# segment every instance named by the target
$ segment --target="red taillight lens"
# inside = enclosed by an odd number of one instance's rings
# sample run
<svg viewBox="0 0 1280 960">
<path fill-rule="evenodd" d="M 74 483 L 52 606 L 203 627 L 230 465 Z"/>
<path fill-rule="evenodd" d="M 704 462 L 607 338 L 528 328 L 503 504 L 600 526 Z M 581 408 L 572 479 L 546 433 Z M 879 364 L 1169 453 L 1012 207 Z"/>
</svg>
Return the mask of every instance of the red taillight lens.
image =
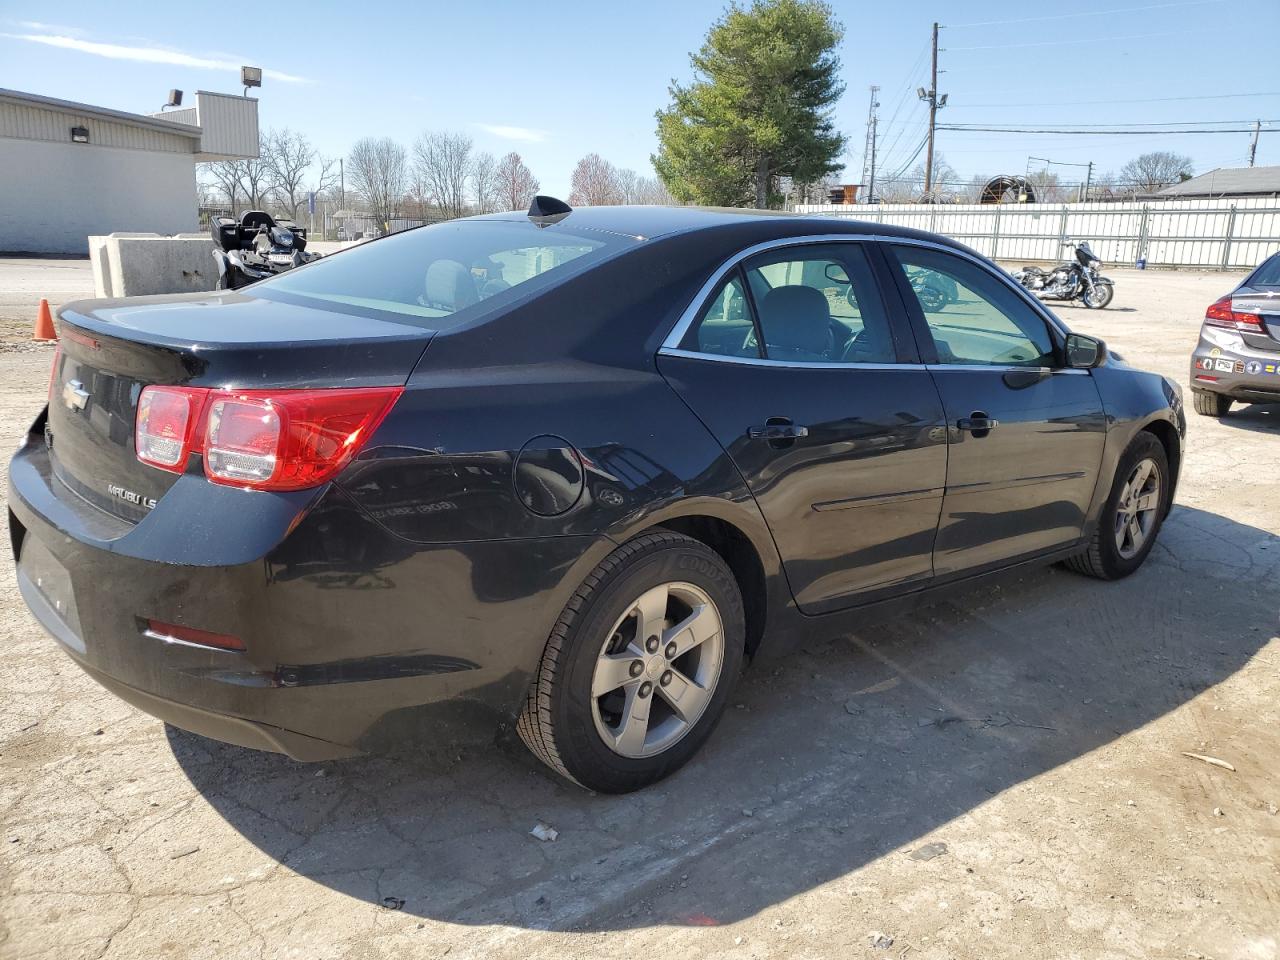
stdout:
<svg viewBox="0 0 1280 960">
<path fill-rule="evenodd" d="M 56 345 L 51 367 L 48 394 L 49 402 L 52 403 L 55 387 L 57 382 L 59 367 L 62 351 L 61 342 Z"/>
<path fill-rule="evenodd" d="M 1262 332 L 1262 321 L 1260 316 L 1256 314 L 1236 312 L 1232 311 L 1232 298 L 1230 294 L 1213 303 L 1207 310 L 1205 316 L 1205 323 L 1214 326 L 1247 331 Z"/>
<path fill-rule="evenodd" d="M 142 390 L 136 424 L 136 448 L 140 461 L 181 473 L 191 450 L 202 452 L 206 477 L 214 483 L 266 490 L 293 490 L 316 486 L 333 477 L 352 459 L 404 391 L 402 387 L 339 389 L 250 391 L 240 392 L 153 386 Z"/>
<path fill-rule="evenodd" d="M 181 644 L 202 646 L 231 651 L 242 651 L 246 649 L 244 642 L 238 637 L 220 634 L 179 625 L 148 619 L 147 624 L 147 633 L 154 638 L 169 643 L 177 642 Z"/>
<path fill-rule="evenodd" d="M 385 417 L 402 392 L 402 388 L 374 388 L 265 391 L 213 394 L 209 409 L 204 443 L 206 476 L 215 483 L 271 490 L 293 490 L 316 486 L 335 476 L 352 458 Z"/>
<path fill-rule="evenodd" d="M 208 390 L 200 388 L 149 386 L 141 391 L 135 425 L 135 450 L 140 461 L 179 474 L 185 470 L 187 459 L 194 445 L 196 429 Z"/>
</svg>

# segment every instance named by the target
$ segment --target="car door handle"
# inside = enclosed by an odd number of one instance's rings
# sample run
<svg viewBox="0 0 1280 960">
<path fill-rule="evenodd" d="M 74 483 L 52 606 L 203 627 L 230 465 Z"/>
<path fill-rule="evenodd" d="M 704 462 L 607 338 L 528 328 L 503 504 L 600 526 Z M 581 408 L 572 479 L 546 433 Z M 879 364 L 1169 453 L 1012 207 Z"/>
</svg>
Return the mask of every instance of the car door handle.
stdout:
<svg viewBox="0 0 1280 960">
<path fill-rule="evenodd" d="M 976 436 L 984 436 L 999 425 L 999 420 L 987 416 L 985 412 L 975 411 L 970 416 L 960 418 L 957 422 L 957 427 L 961 430 L 969 431 Z"/>
<path fill-rule="evenodd" d="M 763 425 L 749 427 L 748 436 L 752 439 L 762 439 L 770 441 L 783 441 L 806 437 L 809 435 L 809 429 L 804 426 L 800 426 L 782 418 L 772 418 Z"/>
</svg>

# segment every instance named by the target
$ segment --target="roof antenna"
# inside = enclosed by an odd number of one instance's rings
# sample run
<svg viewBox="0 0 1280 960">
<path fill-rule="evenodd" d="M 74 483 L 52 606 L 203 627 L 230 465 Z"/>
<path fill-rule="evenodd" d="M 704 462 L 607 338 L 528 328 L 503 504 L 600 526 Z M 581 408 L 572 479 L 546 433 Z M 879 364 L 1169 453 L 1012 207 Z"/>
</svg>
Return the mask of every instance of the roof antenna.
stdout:
<svg viewBox="0 0 1280 960">
<path fill-rule="evenodd" d="M 572 212 L 572 208 L 566 203 L 554 197 L 539 195 L 535 195 L 528 212 L 528 217 L 540 228 L 552 225 L 559 222 Z"/>
</svg>

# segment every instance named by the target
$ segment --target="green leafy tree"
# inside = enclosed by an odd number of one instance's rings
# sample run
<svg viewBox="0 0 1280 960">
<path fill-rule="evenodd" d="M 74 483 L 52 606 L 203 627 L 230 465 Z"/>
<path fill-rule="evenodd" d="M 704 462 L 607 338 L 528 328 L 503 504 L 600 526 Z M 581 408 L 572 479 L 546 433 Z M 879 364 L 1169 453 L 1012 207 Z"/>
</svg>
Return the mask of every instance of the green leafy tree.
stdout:
<svg viewBox="0 0 1280 960">
<path fill-rule="evenodd" d="M 734 3 L 712 27 L 700 51 L 690 57 L 696 78 L 687 87 L 675 81 L 670 85 L 671 105 L 657 113 L 659 150 L 651 159 L 658 174 L 676 200 L 713 205 L 780 205 L 778 181 L 781 176 L 802 183 L 815 182 L 840 169 L 846 138 L 835 129 L 830 112 L 845 89 L 837 75 L 840 64 L 836 49 L 844 34 L 829 5 L 818 0 L 754 0 L 748 9 Z"/>
</svg>

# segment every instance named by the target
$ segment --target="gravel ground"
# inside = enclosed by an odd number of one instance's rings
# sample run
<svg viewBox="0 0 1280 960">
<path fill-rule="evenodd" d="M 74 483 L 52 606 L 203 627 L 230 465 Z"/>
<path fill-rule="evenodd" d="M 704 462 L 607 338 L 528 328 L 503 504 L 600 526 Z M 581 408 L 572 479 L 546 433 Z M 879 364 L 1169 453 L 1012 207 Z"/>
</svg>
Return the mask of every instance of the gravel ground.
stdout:
<svg viewBox="0 0 1280 960">
<path fill-rule="evenodd" d="M 720 731 L 699 758 L 670 781 L 629 798 L 594 797 L 550 779 L 517 747 L 307 766 L 170 730 L 99 689 L 57 650 L 24 610 L 8 563 L 0 568 L 0 958 L 187 958 L 613 957 L 1184 958 L 1263 960 L 1280 956 L 1280 655 L 1276 602 L 1280 573 L 1280 407 L 1252 407 L 1219 422 L 1193 415 L 1178 502 L 1147 565 L 1130 580 L 1108 585 L 1050 568 L 885 622 L 747 675 Z M 1132 361 L 1183 382 L 1202 309 L 1236 281 L 1225 275 L 1110 271 L 1117 281 L 1116 308 L 1100 313 L 1064 308 L 1067 322 L 1102 337 Z M 13 445 L 43 400 L 50 350 L 0 351 L 0 435 Z M 34 264 L 46 278 L 20 289 L 52 289 L 76 262 Z M 0 260 L 0 289 L 16 290 L 17 262 Z M 538 820 L 560 831 L 553 843 L 528 835 Z M 1224 758 L 1234 772 L 1183 755 L 1185 751 Z"/>
</svg>

